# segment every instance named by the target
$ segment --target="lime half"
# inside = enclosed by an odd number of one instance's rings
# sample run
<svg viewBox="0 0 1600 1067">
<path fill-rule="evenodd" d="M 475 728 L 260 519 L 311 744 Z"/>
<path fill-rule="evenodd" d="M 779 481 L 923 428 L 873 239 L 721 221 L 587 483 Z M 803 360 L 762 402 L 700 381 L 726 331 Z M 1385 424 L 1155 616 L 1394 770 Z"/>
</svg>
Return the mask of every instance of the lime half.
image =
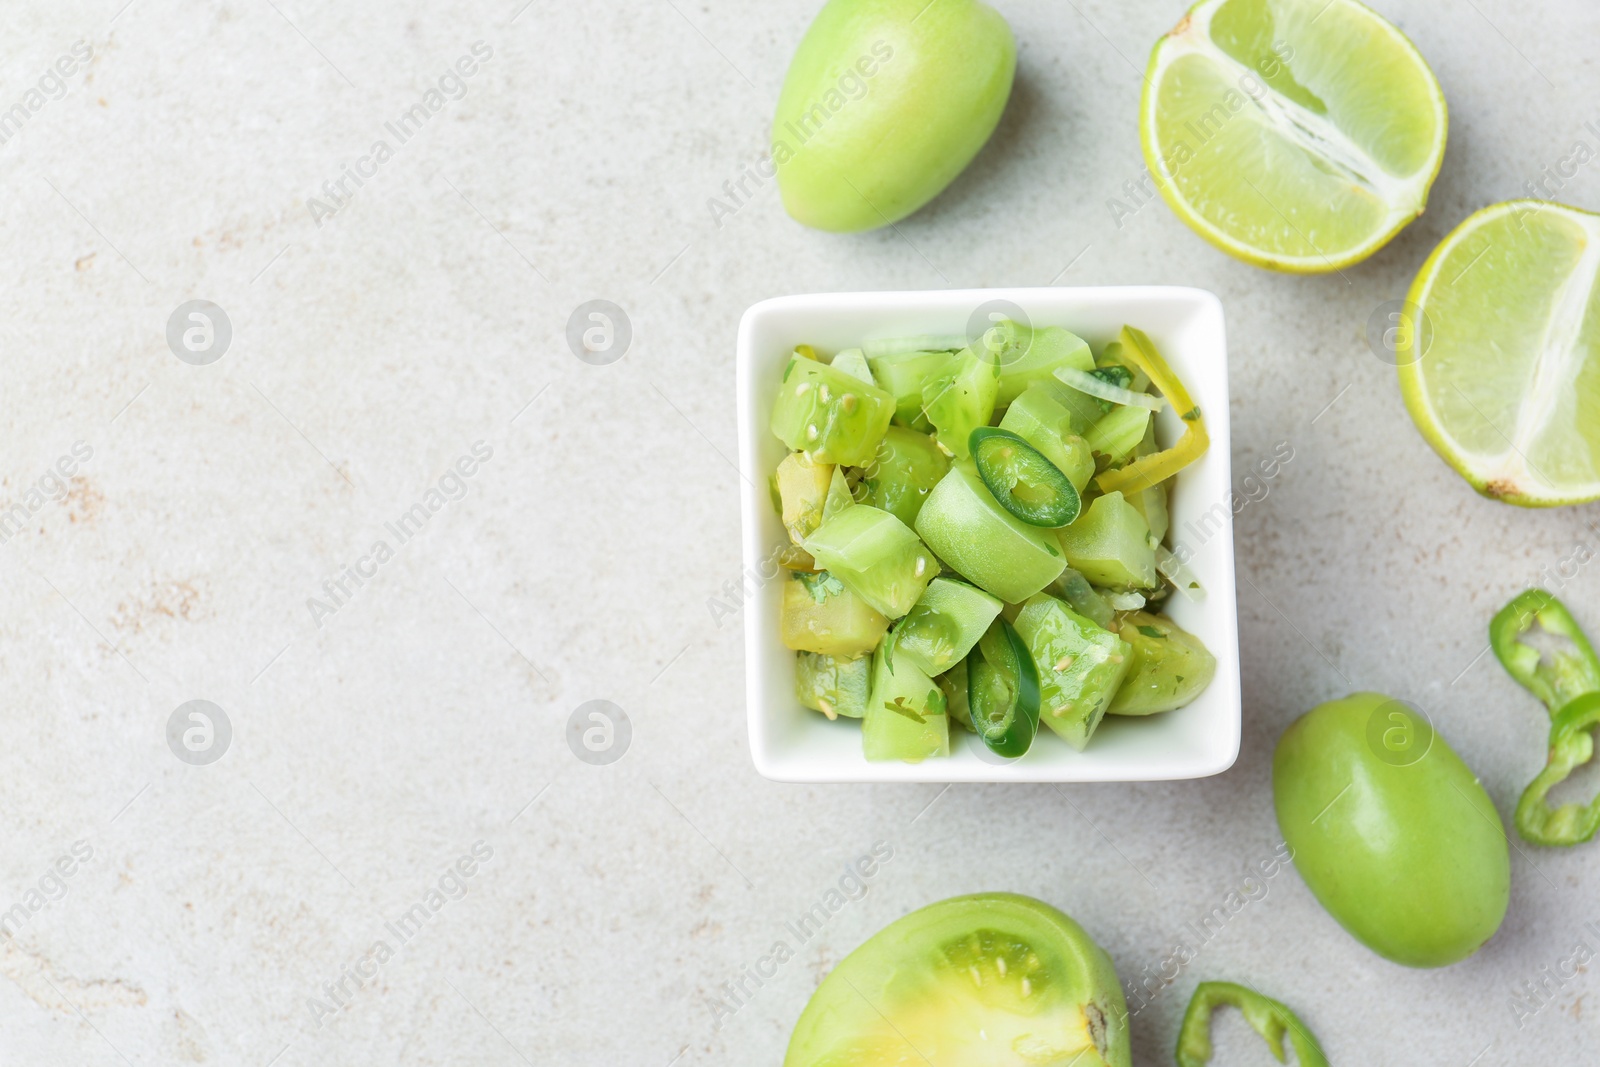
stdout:
<svg viewBox="0 0 1600 1067">
<path fill-rule="evenodd" d="M 1443 240 L 1423 266 L 1411 288 L 1405 313 L 1413 317 L 1396 346 L 1402 395 L 1418 428 L 1443 458 L 1485 496 L 1525 506 L 1547 506 L 1600 500 L 1600 299 L 1595 288 L 1600 269 L 1600 216 L 1558 204 L 1528 200 L 1493 205 L 1471 216 Z"/>
<path fill-rule="evenodd" d="M 1218 248 L 1258 266 L 1303 274 L 1336 270 L 1370 256 L 1424 209 L 1429 188 L 1442 162 L 1448 121 L 1444 96 L 1428 65 L 1401 31 L 1356 0 L 1202 0 L 1153 49 L 1141 104 L 1141 141 L 1147 165 L 1162 195 L 1180 219 Z"/>
</svg>

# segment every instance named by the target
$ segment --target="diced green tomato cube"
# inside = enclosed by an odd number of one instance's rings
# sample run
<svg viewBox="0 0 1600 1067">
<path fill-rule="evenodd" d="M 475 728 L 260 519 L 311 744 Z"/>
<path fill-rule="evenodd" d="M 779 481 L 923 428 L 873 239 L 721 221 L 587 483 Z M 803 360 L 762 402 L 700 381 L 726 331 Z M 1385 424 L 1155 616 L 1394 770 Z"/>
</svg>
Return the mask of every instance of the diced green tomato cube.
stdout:
<svg viewBox="0 0 1600 1067">
<path fill-rule="evenodd" d="M 1150 533 L 1143 516 L 1117 491 L 1096 498 L 1082 516 L 1070 526 L 1055 531 L 1067 562 L 1095 586 L 1118 590 L 1153 589 L 1160 585 Z"/>
<path fill-rule="evenodd" d="M 776 475 L 776 483 L 781 503 L 780 511 L 782 519 L 792 541 L 796 544 L 803 542 L 821 523 L 833 476 L 837 469 L 833 464 L 812 462 L 804 453 L 793 452 L 778 464 Z"/>
<path fill-rule="evenodd" d="M 973 729 L 970 714 L 966 662 L 964 658 L 948 671 L 934 679 L 946 697 L 948 714 L 952 723 L 963 727 L 969 731 Z"/>
<path fill-rule="evenodd" d="M 1007 407 L 1007 416 L 1021 407 L 1018 418 L 1028 417 L 1028 422 L 1013 425 L 1039 425 L 1063 438 L 1080 436 L 1103 415 L 1098 409 L 1081 409 L 1071 402 L 1074 396 L 1086 396 L 1053 379 L 1033 383 Z"/>
<path fill-rule="evenodd" d="M 1044 591 L 1066 602 L 1072 610 L 1103 628 L 1112 629 L 1114 610 L 1107 602 L 1091 585 L 1085 577 L 1069 567 Z"/>
<path fill-rule="evenodd" d="M 999 424 L 1000 428 L 1016 433 L 1038 450 L 1068 478 L 1076 489 L 1082 492 L 1095 472 L 1094 460 L 1088 443 L 1073 430 L 1078 421 L 1071 411 L 1057 401 L 1048 385 L 1032 385 L 1012 403 Z"/>
<path fill-rule="evenodd" d="M 929 435 L 893 424 L 886 433 L 873 460 L 865 469 L 865 484 L 868 490 L 867 503 L 893 514 L 909 526 L 914 525 L 923 504 L 932 489 L 949 469 L 950 461 Z"/>
<path fill-rule="evenodd" d="M 831 720 L 838 717 L 863 718 L 871 685 L 872 656 L 845 658 L 803 651 L 797 653 L 795 689 L 797 698 L 803 706 L 821 712 Z"/>
<path fill-rule="evenodd" d="M 1170 479 L 1128 495 L 1127 499 L 1143 516 L 1156 543 L 1164 542 L 1170 526 L 1168 490 Z M 1135 450 L 1136 457 L 1152 454 L 1160 450 L 1154 436 L 1153 420 L 1141 442 Z"/>
<path fill-rule="evenodd" d="M 845 508 L 853 506 L 855 502 L 846 477 L 844 467 L 834 466 L 822 511 L 822 523 L 827 521 Z"/>
<path fill-rule="evenodd" d="M 1200 639 L 1176 626 L 1170 619 L 1141 611 L 1124 614 L 1118 621 L 1117 633 L 1131 648 L 1130 669 L 1107 709 L 1110 715 L 1146 715 L 1178 709 L 1190 703 L 1207 687 L 1215 673 L 1216 661 Z"/>
<path fill-rule="evenodd" d="M 882 655 L 874 657 L 873 681 L 862 726 L 864 756 L 873 761 L 896 760 L 918 762 L 930 756 L 949 755 L 949 735 L 946 699 L 938 685 L 908 659 L 897 659 L 892 670 Z"/>
<path fill-rule="evenodd" d="M 1170 527 L 1170 516 L 1168 498 L 1168 482 L 1164 481 L 1155 485 L 1131 494 L 1127 499 L 1144 518 L 1152 536 L 1158 544 L 1164 540 Z"/>
<path fill-rule="evenodd" d="M 834 368 L 844 372 L 870 385 L 877 385 L 863 351 L 859 347 L 842 351 L 835 355 L 830 365 Z"/>
<path fill-rule="evenodd" d="M 1007 603 L 1019 603 L 1040 590 L 1059 575 L 1065 564 L 1053 531 L 1027 525 L 1004 509 L 987 490 L 970 460 L 955 464 L 930 494 L 915 522 L 916 531 L 939 558 L 965 578 Z"/>
<path fill-rule="evenodd" d="M 999 370 L 999 364 L 969 348 L 962 351 L 952 371 L 927 381 L 923 388 L 923 404 L 928 419 L 935 429 L 937 441 L 942 450 L 960 460 L 968 457 L 968 440 L 973 429 L 989 424 L 995 409 Z"/>
<path fill-rule="evenodd" d="M 800 546 L 791 544 L 782 548 L 777 557 L 780 565 L 791 571 L 798 571 L 813 572 L 817 570 L 814 559 Z"/>
<path fill-rule="evenodd" d="M 894 401 L 890 394 L 826 364 L 798 357 L 789 362 L 771 415 L 770 430 L 791 449 L 803 451 L 815 462 L 854 465 L 865 463 L 875 451 L 894 412 Z"/>
<path fill-rule="evenodd" d="M 1061 327 L 1051 326 L 1027 331 L 1020 329 L 1016 342 L 1001 354 L 1001 365 L 996 402 L 997 409 L 1009 405 L 1034 382 L 1052 379 L 1053 371 L 1060 367 L 1070 367 L 1086 371 L 1093 369 L 1094 361 L 1088 345 L 1080 338 Z"/>
<path fill-rule="evenodd" d="M 1109 402 L 1090 395 L 1065 384 L 1057 379 L 1053 379 L 1047 385 L 1054 399 L 1073 414 L 1078 433 L 1083 434 L 1116 406 Z"/>
<path fill-rule="evenodd" d="M 804 548 L 824 567 L 873 608 L 892 619 L 906 615 L 938 573 L 937 561 L 911 528 L 889 512 L 865 504 L 850 506 L 827 520 L 804 542 Z"/>
<path fill-rule="evenodd" d="M 932 429 L 923 410 L 922 389 L 927 382 L 949 372 L 956 364 L 955 354 L 945 351 L 897 353 L 868 359 L 869 367 L 878 385 L 893 395 L 895 406 L 894 421 L 901 425 L 922 431 Z"/>
<path fill-rule="evenodd" d="M 1021 353 L 1031 333 L 1030 328 L 1012 319 L 999 317 L 991 314 L 990 319 L 991 324 L 971 346 L 977 350 L 1003 357 L 1008 360 L 1014 358 Z"/>
<path fill-rule="evenodd" d="M 1002 601 L 966 583 L 943 578 L 935 578 L 913 608 L 895 627 L 891 639 L 893 657 L 906 656 L 928 675 L 942 674 L 964 659 L 1001 610 Z"/>
<path fill-rule="evenodd" d="M 1131 666 L 1131 648 L 1117 636 L 1082 617 L 1055 598 L 1041 593 L 1027 600 L 1014 626 L 1032 653 L 1040 677 L 1041 701 L 1040 720 L 1080 752 L 1084 749 Z"/>
<path fill-rule="evenodd" d="M 1085 437 L 1091 450 L 1106 457 L 1110 466 L 1121 466 L 1133 453 L 1145 435 L 1151 421 L 1152 412 L 1145 408 L 1134 406 L 1117 406 L 1090 428 Z"/>
<path fill-rule="evenodd" d="M 781 639 L 786 647 L 799 651 L 811 651 L 839 657 L 860 656 L 875 650 L 888 628 L 890 620 L 846 588 L 839 580 L 825 571 L 814 573 L 793 572 L 784 585 L 781 612 Z"/>
</svg>

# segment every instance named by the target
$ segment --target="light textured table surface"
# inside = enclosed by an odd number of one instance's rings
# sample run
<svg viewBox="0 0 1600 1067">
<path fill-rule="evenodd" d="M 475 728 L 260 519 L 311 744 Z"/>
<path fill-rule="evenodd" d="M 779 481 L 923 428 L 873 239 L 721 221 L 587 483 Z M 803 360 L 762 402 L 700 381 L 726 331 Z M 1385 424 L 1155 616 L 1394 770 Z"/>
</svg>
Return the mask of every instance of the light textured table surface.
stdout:
<svg viewBox="0 0 1600 1067">
<path fill-rule="evenodd" d="M 1374 307 L 1401 294 L 1433 243 L 1475 207 L 1515 196 L 1580 140 L 1600 147 L 1599 11 L 1585 2 L 1382 0 L 1436 70 L 1451 103 L 1450 147 L 1426 215 L 1366 264 L 1321 278 L 1278 277 L 1223 257 L 1153 201 L 1116 223 L 1109 201 L 1142 174 L 1135 119 L 1144 56 L 1184 9 L 1176 2 L 1003 0 L 1021 45 L 1016 90 L 994 141 L 943 197 L 894 231 L 845 238 L 807 231 L 785 217 L 771 182 L 752 182 L 731 216 L 707 203 L 759 159 L 782 74 L 815 0 L 339 4 L 290 0 L 23 2 L 0 11 L 0 112 L 21 100 L 27 117 L 0 146 L 0 479 L 28 522 L 0 546 L 0 909 L 24 907 L 0 951 L 0 1064 L 753 1064 L 779 1061 L 792 1023 L 822 974 L 867 935 L 911 909 L 956 893 L 999 888 L 1041 896 L 1084 922 L 1132 980 L 1150 972 L 1277 847 L 1268 764 L 1279 731 L 1314 703 L 1365 687 L 1422 704 L 1507 814 L 1542 758 L 1546 713 L 1483 652 L 1487 619 L 1510 595 L 1570 561 L 1564 595 L 1598 633 L 1595 508 L 1525 512 L 1478 499 L 1424 444 L 1363 332 Z M 737 317 L 754 300 L 791 291 L 1166 282 L 1214 289 L 1229 314 L 1236 475 L 1286 442 L 1294 458 L 1236 521 L 1245 708 L 1243 752 L 1233 770 L 1204 782 L 1089 787 L 791 787 L 759 780 L 746 754 L 740 621 L 707 608 L 739 584 L 732 360 Z M 1511 988 L 1600 938 L 1600 846 L 1514 853 L 1512 909 L 1500 933 L 1471 961 L 1426 974 L 1387 964 L 1346 937 L 1290 870 L 1227 919 L 1133 1023 L 1136 1064 L 1169 1063 L 1179 1015 L 1197 979 L 1243 978 L 1297 1006 L 1337 1064 L 1574 1064 L 1594 1060 L 1600 979 L 1581 973 L 1519 1030 Z M 893 858 L 719 1028 L 711 1003 L 878 842 Z M 567 317 L 591 298 L 625 308 L 633 338 L 621 361 L 593 367 L 568 350 Z M 595 698 L 624 708 L 633 732 L 623 759 L 599 766 L 577 760 L 565 737 L 573 709 Z M 232 325 L 227 352 L 205 367 L 175 359 L 165 333 L 175 308 L 214 300 Z M 168 719 L 195 698 L 223 708 L 233 732 L 222 759 L 192 766 L 168 746 Z M 386 130 L 480 42 L 481 63 L 404 144 Z M 328 218 L 307 205 L 382 138 L 394 152 Z M 1266 1063 L 1266 1051 L 1230 1015 L 1217 1063 Z M 387 529 L 443 480 L 442 504 L 404 544 Z M 1600 207 L 1593 165 L 1566 183 L 1561 200 Z M 322 585 L 357 565 L 371 575 L 333 604 Z M 444 884 L 404 942 L 388 929 Z M 361 562 L 381 539 L 393 558 Z"/>
</svg>

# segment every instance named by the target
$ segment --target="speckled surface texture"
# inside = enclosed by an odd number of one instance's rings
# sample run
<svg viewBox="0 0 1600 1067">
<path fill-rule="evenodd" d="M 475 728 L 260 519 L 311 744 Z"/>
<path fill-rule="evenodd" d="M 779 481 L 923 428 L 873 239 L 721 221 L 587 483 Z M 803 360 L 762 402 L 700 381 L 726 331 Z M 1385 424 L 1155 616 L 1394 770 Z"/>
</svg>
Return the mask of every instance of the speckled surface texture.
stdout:
<svg viewBox="0 0 1600 1067">
<path fill-rule="evenodd" d="M 1268 762 L 1277 733 L 1310 705 L 1360 687 L 1386 690 L 1424 706 L 1506 813 L 1542 758 L 1546 713 L 1481 653 L 1492 611 L 1548 568 L 1591 632 L 1600 632 L 1596 508 L 1527 513 L 1479 499 L 1427 449 L 1362 332 L 1451 225 L 1600 138 L 1593 4 L 1383 0 L 1438 72 L 1451 106 L 1450 147 L 1427 214 L 1368 263 L 1322 278 L 1275 277 L 1215 253 L 1155 201 L 1115 223 L 1108 202 L 1143 173 L 1134 127 L 1144 55 L 1183 11 L 1178 2 L 1001 2 L 1021 42 L 1017 90 L 991 147 L 943 196 L 894 232 L 837 238 L 789 222 L 769 182 L 719 221 L 707 203 L 758 159 L 786 61 L 815 8 L 813 1 L 612 4 L 222 2 L 27 0 L 0 11 L 0 111 L 49 82 L 0 150 L 0 487 L 29 514 L 0 547 L 0 909 L 25 909 L 0 947 L 0 1064 L 773 1064 L 820 975 L 868 934 L 911 909 L 957 892 L 1002 888 L 1044 897 L 1093 930 L 1126 978 L 1139 979 L 1277 847 Z M 756 299 L 797 291 L 1048 284 L 1194 283 L 1220 294 L 1231 334 L 1235 477 L 1287 441 L 1294 458 L 1237 517 L 1245 743 L 1235 768 L 1205 782 L 1093 787 L 789 787 L 759 780 L 746 755 L 739 620 L 707 609 L 739 582 L 732 364 L 736 319 Z M 1200 978 L 1245 978 L 1300 1008 L 1336 1064 L 1573 1064 L 1594 1059 L 1600 984 L 1582 972 L 1518 1029 L 1511 988 L 1599 940 L 1600 846 L 1514 853 L 1512 909 L 1500 933 L 1470 962 L 1425 974 L 1386 964 L 1341 933 L 1291 870 L 1268 881 L 1133 1020 L 1136 1064 L 1166 1063 L 1188 992 Z M 711 1001 L 879 841 L 893 859 L 735 1013 L 716 1020 Z M 480 41 L 492 55 L 319 227 L 307 206 Z M 567 316 L 591 298 L 625 308 L 633 340 L 620 362 L 593 367 L 567 348 Z M 165 339 L 169 315 L 192 299 L 214 300 L 232 323 L 228 351 L 205 367 L 178 360 Z M 632 739 L 617 763 L 580 762 L 565 738 L 569 715 L 594 698 L 625 709 Z M 209 766 L 180 761 L 166 736 L 175 708 L 201 698 L 226 712 L 232 740 Z M 1230 1017 L 1217 1063 L 1266 1063 L 1266 1052 Z M 306 603 L 349 566 L 370 575 L 315 618 Z M 1600 179 L 1585 167 L 1559 197 L 1600 207 Z M 428 521 L 402 544 L 386 527 L 421 502 Z M 60 86 L 46 76 L 77 41 L 86 54 Z M 348 968 L 342 1009 L 318 1011 Z"/>
</svg>

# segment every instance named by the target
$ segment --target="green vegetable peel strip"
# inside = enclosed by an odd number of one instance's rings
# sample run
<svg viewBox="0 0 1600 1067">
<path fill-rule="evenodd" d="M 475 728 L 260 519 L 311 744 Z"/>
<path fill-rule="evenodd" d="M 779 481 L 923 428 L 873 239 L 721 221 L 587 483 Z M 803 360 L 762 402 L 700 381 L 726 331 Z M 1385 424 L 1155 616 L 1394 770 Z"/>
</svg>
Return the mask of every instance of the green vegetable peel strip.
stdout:
<svg viewBox="0 0 1600 1067">
<path fill-rule="evenodd" d="M 1125 326 L 1119 337 L 1120 357 L 1135 365 L 1150 378 L 1151 383 L 1174 408 L 1186 424 L 1185 433 L 1172 448 L 1137 458 L 1119 468 L 1105 471 L 1096 478 L 1096 483 L 1105 494 L 1119 490 L 1130 493 L 1149 488 L 1164 481 L 1201 457 L 1209 447 L 1209 438 L 1202 415 L 1183 385 L 1145 334 L 1136 328 Z"/>
<path fill-rule="evenodd" d="M 1516 808 L 1514 820 L 1520 836 L 1532 843 L 1549 846 L 1570 846 L 1591 840 L 1600 828 L 1600 794 L 1584 805 L 1569 803 L 1551 809 L 1547 798 L 1550 791 L 1569 776 L 1574 769 L 1590 761 L 1594 754 L 1593 730 L 1600 724 L 1600 693 L 1590 693 L 1579 697 L 1557 713 L 1551 730 L 1546 766 L 1523 793 Z"/>
<path fill-rule="evenodd" d="M 1552 716 L 1581 696 L 1600 691 L 1600 662 L 1582 630 L 1564 605 L 1553 594 L 1541 589 L 1530 589 L 1517 596 L 1496 614 L 1490 624 L 1490 642 L 1495 654 L 1511 677 L 1544 702 Z M 1544 651 L 1521 639 L 1536 626 L 1571 647 Z"/>
<path fill-rule="evenodd" d="M 1299 1067 L 1328 1067 L 1328 1061 L 1316 1039 L 1284 1004 L 1244 986 L 1229 982 L 1202 982 L 1197 988 L 1187 1008 L 1180 1030 L 1175 1056 L 1179 1067 L 1203 1067 L 1210 1061 L 1213 1050 L 1210 1037 L 1211 1017 L 1218 1006 L 1232 1006 L 1238 1008 L 1255 1031 L 1263 1037 L 1279 1063 L 1285 1062 L 1283 1039 L 1287 1033 Z"/>
</svg>

